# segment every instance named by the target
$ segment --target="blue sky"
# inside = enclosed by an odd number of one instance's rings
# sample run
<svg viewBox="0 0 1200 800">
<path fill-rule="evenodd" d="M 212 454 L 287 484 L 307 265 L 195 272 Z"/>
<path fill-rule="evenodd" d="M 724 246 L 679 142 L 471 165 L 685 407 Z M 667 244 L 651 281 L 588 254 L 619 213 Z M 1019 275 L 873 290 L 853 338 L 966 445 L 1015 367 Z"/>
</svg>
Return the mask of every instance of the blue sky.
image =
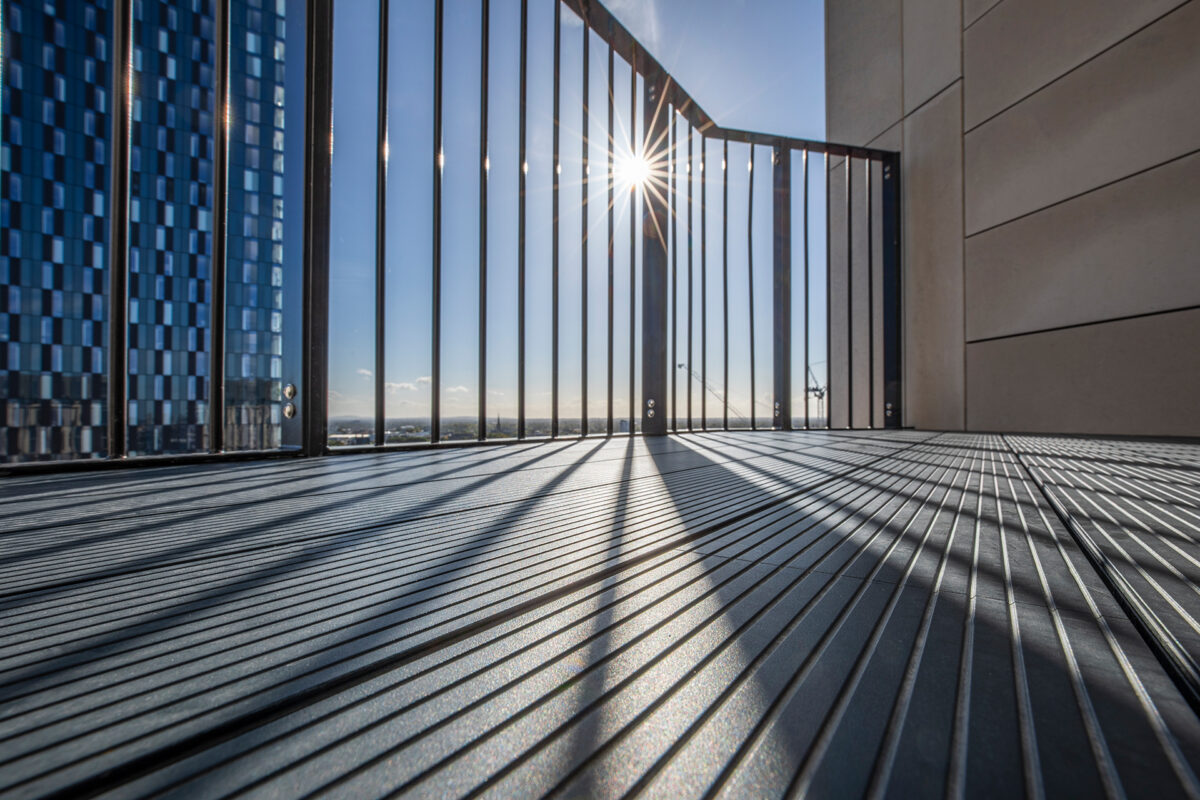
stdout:
<svg viewBox="0 0 1200 800">
<path fill-rule="evenodd" d="M 816 139 L 824 139 L 824 4 L 822 0 L 612 0 L 607 6 L 679 81 L 709 114 L 724 126 Z"/>
<path fill-rule="evenodd" d="M 666 0 L 613 0 L 609 7 L 721 125 L 820 139 L 824 133 L 823 10 L 820 0 L 741 2 Z M 433 0 L 393 7 L 390 36 L 387 201 L 387 337 L 385 383 L 388 417 L 429 417 L 430 378 Z M 358 0 L 335 6 L 334 165 L 331 266 L 330 417 L 373 415 L 374 372 L 375 116 L 378 6 Z M 582 114 L 582 25 L 564 10 L 560 190 L 560 403 L 563 419 L 580 419 L 583 315 L 588 314 L 588 417 L 604 418 L 607 381 L 607 51 L 592 38 L 589 86 L 590 124 L 585 132 Z M 478 400 L 480 25 L 478 0 L 445 0 L 442 250 L 442 416 L 474 416 Z M 489 71 L 487 400 L 490 418 L 516 414 L 517 133 L 519 1 L 491 0 Z M 527 233 L 527 415 L 549 416 L 553 0 L 530 0 Z M 748 412 L 749 287 L 746 266 L 747 146 L 730 148 L 730 254 L 731 404 Z M 754 263 L 759 415 L 770 409 L 770 151 L 756 152 Z M 614 200 L 614 415 L 628 415 L 630 202 L 637 194 L 618 184 Z M 711 317 L 719 312 L 719 229 L 709 216 L 709 384 L 719 386 L 720 361 L 711 344 L 721 336 Z M 693 138 L 694 369 L 699 374 L 699 244 L 700 146 L 699 136 Z M 619 164 L 628 152 L 629 70 L 616 59 L 614 156 Z M 686 205 L 680 202 L 677 245 L 680 281 L 680 350 L 686 335 Z M 709 209 L 720 206 L 719 143 L 708 143 Z M 587 244 L 582 244 L 583 139 L 587 135 L 589 167 Z M 680 161 L 680 199 L 686 198 L 687 163 Z M 584 247 L 588 264 L 587 305 L 582 302 Z M 682 160 L 686 154 L 686 126 L 680 126 Z M 693 383 L 697 414 L 701 386 Z"/>
</svg>

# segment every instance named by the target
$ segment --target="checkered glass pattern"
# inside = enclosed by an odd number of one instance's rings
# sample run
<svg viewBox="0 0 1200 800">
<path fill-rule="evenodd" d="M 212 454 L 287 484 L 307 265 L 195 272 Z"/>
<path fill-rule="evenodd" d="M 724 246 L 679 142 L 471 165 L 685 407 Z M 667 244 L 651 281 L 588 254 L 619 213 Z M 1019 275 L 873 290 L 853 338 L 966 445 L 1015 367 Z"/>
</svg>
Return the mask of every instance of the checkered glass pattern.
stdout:
<svg viewBox="0 0 1200 800">
<path fill-rule="evenodd" d="M 0 6 L 3 12 L 3 91 L 0 129 L 0 461 L 101 457 L 106 454 L 106 342 L 109 188 L 111 17 L 109 0 L 5 0 Z"/>
<path fill-rule="evenodd" d="M 170 4 L 136 0 L 133 5 L 132 67 L 133 81 L 130 140 L 128 363 L 128 452 L 133 455 L 199 451 L 208 447 L 209 384 L 208 380 L 214 187 L 215 19 L 212 0 Z"/>
<path fill-rule="evenodd" d="M 225 396 L 225 433 L 227 449 L 269 449 L 281 446 L 284 273 L 284 199 L 286 0 L 234 0 L 230 4 L 229 92 L 230 108 L 228 164 L 229 176 L 227 246 Z"/>
</svg>

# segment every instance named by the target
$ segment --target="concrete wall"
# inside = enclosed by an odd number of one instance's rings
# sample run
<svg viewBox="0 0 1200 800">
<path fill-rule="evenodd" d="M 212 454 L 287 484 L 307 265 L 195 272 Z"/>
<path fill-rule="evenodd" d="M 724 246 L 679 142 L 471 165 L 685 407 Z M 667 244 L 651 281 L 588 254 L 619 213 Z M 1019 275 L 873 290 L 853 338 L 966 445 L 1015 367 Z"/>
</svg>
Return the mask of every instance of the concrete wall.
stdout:
<svg viewBox="0 0 1200 800">
<path fill-rule="evenodd" d="M 1200 0 L 838 0 L 826 3 L 827 137 L 832 141 L 903 150 L 905 308 L 905 423 L 923 428 L 1200 436 L 1200 65 Z"/>
</svg>

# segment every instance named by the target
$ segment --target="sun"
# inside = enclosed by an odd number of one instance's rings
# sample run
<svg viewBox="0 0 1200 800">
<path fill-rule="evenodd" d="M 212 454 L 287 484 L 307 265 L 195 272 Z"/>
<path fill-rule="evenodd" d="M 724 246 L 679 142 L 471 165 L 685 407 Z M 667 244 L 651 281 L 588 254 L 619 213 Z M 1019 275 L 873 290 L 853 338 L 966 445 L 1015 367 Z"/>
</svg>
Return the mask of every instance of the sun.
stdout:
<svg viewBox="0 0 1200 800">
<path fill-rule="evenodd" d="M 652 172 L 650 163 L 642 156 L 633 154 L 622 157 L 617 171 L 619 178 L 632 189 L 642 188 L 649 180 Z"/>
</svg>

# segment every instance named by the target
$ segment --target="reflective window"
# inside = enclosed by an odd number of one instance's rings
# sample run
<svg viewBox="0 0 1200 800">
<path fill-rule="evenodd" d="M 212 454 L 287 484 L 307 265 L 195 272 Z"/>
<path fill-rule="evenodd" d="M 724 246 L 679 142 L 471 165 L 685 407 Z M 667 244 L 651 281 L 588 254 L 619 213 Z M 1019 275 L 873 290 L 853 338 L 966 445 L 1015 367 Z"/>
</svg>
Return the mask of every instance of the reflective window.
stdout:
<svg viewBox="0 0 1200 800">
<path fill-rule="evenodd" d="M 212 1 L 179 7 L 144 1 L 133 3 L 131 107 L 130 119 L 128 327 L 128 454 L 137 455 L 202 451 L 209 448 L 208 416 L 210 411 L 211 291 L 213 244 L 215 118 L 215 21 Z"/>
<path fill-rule="evenodd" d="M 225 449 L 269 449 L 298 444 L 298 430 L 284 438 L 283 386 L 300 384 L 299 346 L 301 317 L 304 86 L 303 5 L 295 0 L 235 0 L 230 3 L 228 154 L 230 189 L 227 195 L 225 390 Z"/>
<path fill-rule="evenodd" d="M 0 461 L 101 457 L 107 454 L 107 343 L 110 186 L 111 43 L 113 19 L 106 2 L 49 3 L 6 0 L 0 7 L 3 16 L 2 109 L 0 116 Z"/>
<path fill-rule="evenodd" d="M 301 0 L 223 0 L 180 4 L 140 0 L 130 5 L 129 63 L 118 63 L 112 47 L 114 15 L 109 2 L 3 3 L 5 47 L 0 189 L 4 234 L 0 239 L 0 460 L 107 456 L 110 309 L 124 319 L 123 383 L 127 399 L 124 451 L 131 456 L 202 452 L 212 449 L 270 449 L 299 444 L 298 421 L 284 424 L 283 384 L 299 384 L 303 253 L 304 8 Z M 214 278 L 225 274 L 225 357 L 214 356 Z M 218 95 L 218 9 L 227 19 L 228 109 Z M 111 197 L 113 154 L 127 147 L 127 195 Z M 224 370 L 224 439 L 214 440 L 214 406 Z M 126 226 L 128 250 L 113 257 L 108 247 L 111 225 Z M 114 143 L 113 114 L 128 111 L 128 142 Z M 113 267 L 125 269 L 126 295 L 113 299 L 109 292 Z M 227 134 L 226 171 L 217 174 L 222 133 Z M 218 191 L 226 193 L 226 216 L 219 219 Z M 129 86 L 128 95 L 113 96 L 113 85 Z M 223 229 L 225 258 L 216 263 Z"/>
</svg>

